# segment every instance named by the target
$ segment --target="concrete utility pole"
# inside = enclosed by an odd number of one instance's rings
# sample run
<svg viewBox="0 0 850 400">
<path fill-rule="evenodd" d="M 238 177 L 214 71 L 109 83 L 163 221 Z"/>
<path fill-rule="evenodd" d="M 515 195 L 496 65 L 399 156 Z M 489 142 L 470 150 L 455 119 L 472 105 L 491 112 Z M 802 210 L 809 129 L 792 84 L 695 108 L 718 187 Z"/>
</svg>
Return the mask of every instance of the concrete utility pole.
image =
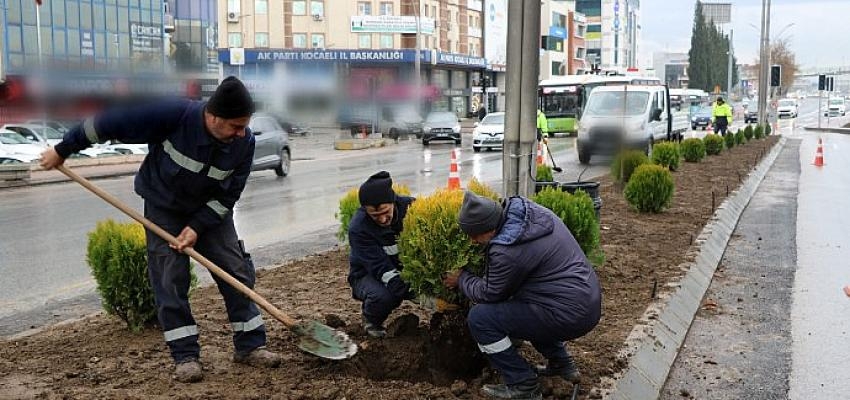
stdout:
<svg viewBox="0 0 850 400">
<path fill-rule="evenodd" d="M 758 113 L 758 123 L 761 124 L 767 123 L 767 108 L 769 85 L 769 78 L 768 74 L 770 62 L 769 27 L 770 21 L 770 0 L 762 0 L 761 44 L 760 59 L 759 84 Z"/>
<path fill-rule="evenodd" d="M 417 115 L 422 114 L 421 103 L 422 90 L 421 71 L 421 19 L 420 15 L 421 11 L 421 0 L 415 0 L 416 6 L 415 19 L 416 17 L 416 43 L 415 68 L 414 86 L 415 84 L 415 104 Z"/>
<path fill-rule="evenodd" d="M 727 87 L 727 97 L 729 97 L 729 101 L 731 101 L 732 92 L 733 84 L 734 84 L 733 79 L 734 58 L 733 49 L 733 31 L 730 27 L 728 47 L 728 64 Z"/>
<path fill-rule="evenodd" d="M 539 0 L 510 0 L 508 4 L 508 20 L 512 25 L 508 31 L 507 43 L 505 135 L 503 157 L 503 191 L 505 196 L 519 195 L 526 196 L 534 193 L 536 169 L 535 160 L 537 93 L 539 70 L 540 26 L 541 5 Z"/>
</svg>

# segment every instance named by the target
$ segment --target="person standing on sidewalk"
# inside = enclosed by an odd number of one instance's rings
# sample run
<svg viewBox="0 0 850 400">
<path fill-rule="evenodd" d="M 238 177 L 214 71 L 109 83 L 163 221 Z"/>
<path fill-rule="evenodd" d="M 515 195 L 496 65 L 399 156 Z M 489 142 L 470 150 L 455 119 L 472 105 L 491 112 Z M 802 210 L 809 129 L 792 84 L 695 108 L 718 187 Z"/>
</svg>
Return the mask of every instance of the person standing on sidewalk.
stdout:
<svg viewBox="0 0 850 400">
<path fill-rule="evenodd" d="M 248 91 L 238 78 L 229 77 L 222 81 L 208 102 L 173 100 L 131 108 L 110 110 L 87 119 L 66 133 L 61 143 L 43 152 L 41 164 L 47 170 L 61 165 L 68 156 L 93 144 L 115 139 L 128 143 L 148 143 L 150 150 L 135 178 L 135 190 L 144 200 L 144 216 L 175 236 L 179 244 L 173 245 L 146 229 L 148 273 L 157 304 L 158 319 L 176 366 L 174 378 L 181 382 L 196 382 L 203 379 L 198 340 L 198 328 L 191 312 L 188 296 L 190 281 L 189 259 L 182 250 L 191 246 L 251 289 L 255 285 L 254 265 L 234 227 L 233 208 L 241 195 L 251 169 L 256 140 L 247 127 L 255 106 Z M 258 307 L 230 285 L 214 276 L 224 300 L 233 332 L 234 362 L 260 367 L 278 367 L 281 356 L 266 349 L 266 332 Z"/>
<path fill-rule="evenodd" d="M 725 136 L 729 126 L 732 122 L 733 116 L 731 107 L 725 103 L 722 97 L 718 97 L 713 107 L 712 114 L 712 123 L 714 124 L 716 133 Z"/>
<path fill-rule="evenodd" d="M 544 138 L 548 138 L 548 122 L 546 117 L 544 113 L 539 109 L 537 109 L 536 114 L 537 139 L 538 142 L 542 142 Z"/>
</svg>

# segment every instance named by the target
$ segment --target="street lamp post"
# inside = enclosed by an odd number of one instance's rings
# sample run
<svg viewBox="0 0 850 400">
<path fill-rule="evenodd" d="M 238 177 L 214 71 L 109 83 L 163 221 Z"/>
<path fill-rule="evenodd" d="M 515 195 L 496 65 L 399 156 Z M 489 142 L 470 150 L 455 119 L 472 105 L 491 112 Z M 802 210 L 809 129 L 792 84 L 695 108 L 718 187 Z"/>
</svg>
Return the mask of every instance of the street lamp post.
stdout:
<svg viewBox="0 0 850 400">
<path fill-rule="evenodd" d="M 414 65 L 415 73 L 414 82 L 415 90 L 414 94 L 415 98 L 415 109 L 418 115 L 422 112 L 421 107 L 422 82 L 421 81 L 421 19 L 420 15 L 421 11 L 421 0 L 415 0 L 416 2 L 415 14 L 416 22 L 416 48 Z"/>
</svg>

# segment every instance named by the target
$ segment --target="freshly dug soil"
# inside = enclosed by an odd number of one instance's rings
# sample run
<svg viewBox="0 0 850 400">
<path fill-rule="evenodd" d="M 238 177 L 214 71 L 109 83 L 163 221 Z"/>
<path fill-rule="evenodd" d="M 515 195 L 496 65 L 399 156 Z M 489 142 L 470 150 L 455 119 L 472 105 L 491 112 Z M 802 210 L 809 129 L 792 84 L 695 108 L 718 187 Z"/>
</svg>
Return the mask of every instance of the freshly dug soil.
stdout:
<svg viewBox="0 0 850 400">
<path fill-rule="evenodd" d="M 390 318 L 390 337 L 379 341 L 367 337 L 360 326 L 360 304 L 352 299 L 346 280 L 347 255 L 343 248 L 290 263 L 259 274 L 257 291 L 292 316 L 319 320 L 347 332 L 360 346 L 359 354 L 349 361 L 333 362 L 321 360 L 297 350 L 297 338 L 280 324 L 266 317 L 270 348 L 283 354 L 283 367 L 272 370 L 260 370 L 232 363 L 232 344 L 223 302 L 215 287 L 199 289 L 192 296 L 192 306 L 201 334 L 202 360 L 206 375 L 202 384 L 183 384 L 172 381 L 172 364 L 160 331 L 153 326 L 136 335 L 127 331 L 121 321 L 102 314 L 51 328 L 24 339 L 0 341 L 0 398 L 98 398 L 323 399 L 482 399 L 480 384 L 498 381 L 467 335 L 457 335 L 463 326 L 463 313 L 435 317 L 406 301 Z M 601 238 L 607 262 L 598 269 L 604 292 L 603 319 L 593 332 L 568 345 L 583 374 L 580 398 L 598 398 L 593 388 L 623 368 L 628 360 L 617 358 L 624 341 L 650 303 L 655 290 L 662 291 L 684 273 L 680 266 L 693 259 L 693 240 L 728 193 L 733 191 L 778 138 L 773 136 L 763 141 L 754 141 L 695 164 L 684 163 L 675 174 L 676 190 L 671 208 L 658 215 L 640 214 L 630 209 L 617 186 L 607 177 L 601 179 L 600 194 L 603 200 Z M 545 398 L 569 398 L 573 386 L 558 378 L 543 379 Z M 530 345 L 524 345 L 523 352 L 533 363 L 542 361 Z"/>
</svg>

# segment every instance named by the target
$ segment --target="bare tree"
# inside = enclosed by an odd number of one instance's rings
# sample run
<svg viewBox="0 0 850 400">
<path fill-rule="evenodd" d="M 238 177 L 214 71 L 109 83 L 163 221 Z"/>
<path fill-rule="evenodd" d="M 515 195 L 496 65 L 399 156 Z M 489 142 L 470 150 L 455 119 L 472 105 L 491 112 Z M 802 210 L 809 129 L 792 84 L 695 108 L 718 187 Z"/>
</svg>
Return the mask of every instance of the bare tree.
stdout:
<svg viewBox="0 0 850 400">
<path fill-rule="evenodd" d="M 794 52 L 790 49 L 790 45 L 786 39 L 782 39 L 772 43 L 770 47 L 770 61 L 772 65 L 780 65 L 782 70 L 781 79 L 781 85 L 779 88 L 779 95 L 784 96 L 794 84 L 795 76 L 799 69 Z M 756 59 L 754 64 L 760 68 L 760 60 Z"/>
</svg>

